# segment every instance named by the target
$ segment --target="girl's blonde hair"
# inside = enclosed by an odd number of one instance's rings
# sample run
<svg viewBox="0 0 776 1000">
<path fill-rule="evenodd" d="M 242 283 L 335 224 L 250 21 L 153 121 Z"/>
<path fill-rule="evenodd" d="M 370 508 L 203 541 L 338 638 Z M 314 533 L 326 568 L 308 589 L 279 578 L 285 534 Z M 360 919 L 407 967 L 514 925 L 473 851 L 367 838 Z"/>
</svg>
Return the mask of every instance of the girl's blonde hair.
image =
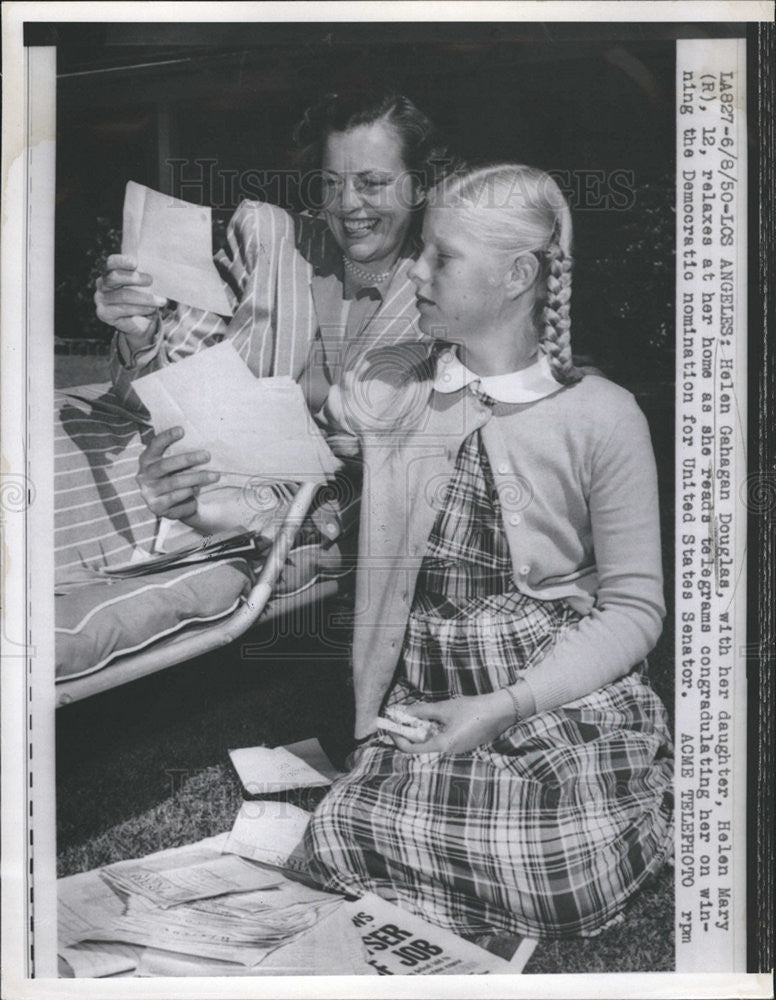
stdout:
<svg viewBox="0 0 776 1000">
<path fill-rule="evenodd" d="M 534 314 L 540 344 L 547 357 L 554 378 L 564 386 L 579 381 L 583 374 L 573 363 L 570 337 L 571 329 L 570 310 L 572 267 L 572 225 L 569 207 L 557 184 L 550 175 L 537 168 L 523 165 L 504 164 L 478 168 L 453 174 L 442 181 L 429 195 L 428 207 L 454 208 L 468 231 L 491 249 L 514 258 L 525 253 L 534 253 L 540 261 L 539 288 Z"/>
</svg>

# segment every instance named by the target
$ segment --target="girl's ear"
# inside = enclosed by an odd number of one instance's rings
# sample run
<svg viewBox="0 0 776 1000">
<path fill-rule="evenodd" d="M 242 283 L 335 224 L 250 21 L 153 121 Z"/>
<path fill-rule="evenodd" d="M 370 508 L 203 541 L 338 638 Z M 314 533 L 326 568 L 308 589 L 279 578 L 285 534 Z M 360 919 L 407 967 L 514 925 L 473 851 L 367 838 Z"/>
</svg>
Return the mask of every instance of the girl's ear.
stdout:
<svg viewBox="0 0 776 1000">
<path fill-rule="evenodd" d="M 539 262 L 535 254 L 529 252 L 518 255 L 513 261 L 506 278 L 506 289 L 509 297 L 515 298 L 533 286 L 539 273 Z"/>
</svg>

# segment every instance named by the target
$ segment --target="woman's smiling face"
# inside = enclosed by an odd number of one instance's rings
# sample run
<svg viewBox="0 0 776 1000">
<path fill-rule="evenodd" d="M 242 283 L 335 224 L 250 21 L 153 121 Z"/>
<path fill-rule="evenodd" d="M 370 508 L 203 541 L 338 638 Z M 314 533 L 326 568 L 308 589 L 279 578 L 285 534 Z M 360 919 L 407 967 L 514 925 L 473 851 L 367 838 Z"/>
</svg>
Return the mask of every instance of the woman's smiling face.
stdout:
<svg viewBox="0 0 776 1000">
<path fill-rule="evenodd" d="M 344 253 L 354 261 L 367 265 L 375 273 L 392 266 L 406 238 L 418 193 L 416 184 L 407 172 L 403 159 L 399 135 L 389 123 L 381 121 L 328 135 L 324 145 L 322 166 L 324 200 L 328 224 Z"/>
</svg>

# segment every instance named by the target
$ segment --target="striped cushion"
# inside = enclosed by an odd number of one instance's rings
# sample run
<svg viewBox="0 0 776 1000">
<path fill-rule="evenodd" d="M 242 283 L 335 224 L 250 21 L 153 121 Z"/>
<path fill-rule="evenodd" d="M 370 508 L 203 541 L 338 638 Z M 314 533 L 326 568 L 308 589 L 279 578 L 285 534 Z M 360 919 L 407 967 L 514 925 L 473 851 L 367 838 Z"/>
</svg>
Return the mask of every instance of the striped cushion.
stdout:
<svg viewBox="0 0 776 1000">
<path fill-rule="evenodd" d="M 152 430 L 137 423 L 119 401 L 110 384 L 86 386 L 57 392 L 55 402 L 55 565 L 57 583 L 64 582 L 85 565 L 97 567 L 128 561 L 135 547 L 150 548 L 156 535 L 157 519 L 146 505 L 135 481 L 139 456 Z"/>
<path fill-rule="evenodd" d="M 250 573 L 244 560 L 233 560 L 198 564 L 137 578 L 102 582 L 77 588 L 56 597 L 56 676 L 59 681 L 99 671 L 119 656 L 135 652 L 192 624 L 218 620 L 233 612 L 250 585 Z"/>
</svg>

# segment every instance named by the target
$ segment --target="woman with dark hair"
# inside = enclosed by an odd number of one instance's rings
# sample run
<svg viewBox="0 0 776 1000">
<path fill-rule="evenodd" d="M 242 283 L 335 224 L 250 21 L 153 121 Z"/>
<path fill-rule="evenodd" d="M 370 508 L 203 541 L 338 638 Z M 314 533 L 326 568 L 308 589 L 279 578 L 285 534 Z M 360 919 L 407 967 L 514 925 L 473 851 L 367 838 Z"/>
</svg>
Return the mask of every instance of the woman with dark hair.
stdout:
<svg viewBox="0 0 776 1000">
<path fill-rule="evenodd" d="M 340 95 L 329 94 L 306 112 L 294 135 L 309 167 L 314 167 L 321 182 L 315 209 L 296 216 L 268 203 L 242 201 L 229 224 L 225 246 L 214 258 L 234 311 L 227 317 L 159 298 L 153 291 L 153 276 L 137 271 L 134 261 L 118 254 L 109 258 L 95 295 L 98 317 L 116 330 L 111 362 L 114 390 L 89 403 L 62 408 L 62 490 L 57 507 L 63 542 L 57 549 L 57 570 L 65 577 L 89 560 L 123 561 L 134 546 L 149 544 L 155 536 L 158 515 L 190 519 L 196 512 L 196 488 L 211 481 L 202 469 L 203 455 L 163 456 L 174 435 L 140 436 L 143 416 L 131 386 L 134 379 L 228 338 L 257 377 L 285 375 L 301 381 L 312 410 L 319 407 L 339 373 L 347 351 L 420 338 L 413 287 L 407 273 L 413 258 L 413 236 L 435 150 L 433 123 L 408 98 L 393 93 Z M 130 466 L 140 461 L 137 483 Z"/>
</svg>

